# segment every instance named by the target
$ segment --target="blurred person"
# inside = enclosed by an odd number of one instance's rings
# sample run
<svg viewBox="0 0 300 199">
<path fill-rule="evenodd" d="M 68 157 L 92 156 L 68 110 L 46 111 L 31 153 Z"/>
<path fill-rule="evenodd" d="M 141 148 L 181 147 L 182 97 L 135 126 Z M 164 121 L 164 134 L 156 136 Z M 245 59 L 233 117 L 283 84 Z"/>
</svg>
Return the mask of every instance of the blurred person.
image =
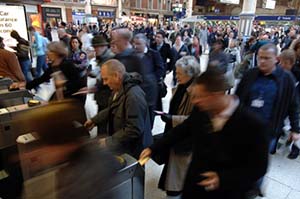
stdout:
<svg viewBox="0 0 300 199">
<path fill-rule="evenodd" d="M 281 44 L 281 51 L 288 49 L 296 38 L 296 30 L 292 29 L 290 29 L 289 33 L 287 35 L 283 40 Z"/>
<path fill-rule="evenodd" d="M 4 77 L 8 77 L 9 78 L 15 82 L 23 84 L 25 83 L 25 78 L 20 65 L 18 61 L 17 57 L 14 53 L 4 49 L 5 45 L 3 41 L 4 40 L 1 36 L 0 38 L 0 75 Z"/>
<path fill-rule="evenodd" d="M 184 45 L 188 46 L 192 43 L 191 36 L 192 35 L 190 35 L 188 30 L 184 30 L 182 34 L 182 41 L 186 44 Z"/>
<path fill-rule="evenodd" d="M 192 140 L 192 159 L 186 174 L 184 186 L 182 192 L 182 199 L 246 199 L 246 193 L 258 179 L 266 173 L 268 160 L 266 131 L 267 130 L 263 122 L 239 103 L 239 99 L 234 95 L 224 95 L 228 87 L 227 82 L 222 73 L 217 67 L 210 66 L 206 72 L 196 78 L 189 89 L 191 100 L 195 107 L 188 118 L 174 128 L 161 139 L 150 147 L 144 150 L 140 155 L 140 159 L 153 156 L 158 155 L 171 148 L 174 147 L 184 139 L 189 138 Z M 242 142 L 240 136 L 243 131 L 243 137 Z"/>
<path fill-rule="evenodd" d="M 23 73 L 27 82 L 32 80 L 31 67 L 31 61 L 29 57 L 30 45 L 29 41 L 28 41 L 21 37 L 17 31 L 13 30 L 10 35 L 13 38 L 18 42 L 16 47 L 10 47 L 13 48 L 16 52 L 16 54 Z"/>
<path fill-rule="evenodd" d="M 124 65 L 119 61 L 115 59 L 112 59 L 105 62 L 102 66 L 101 71 L 101 75 L 104 85 L 108 85 L 112 91 L 112 93 L 109 104 L 109 107 L 101 111 L 91 119 L 85 122 L 84 126 L 91 130 L 97 124 L 107 124 L 107 137 L 99 140 L 100 145 L 110 147 L 121 153 L 127 153 L 136 158 L 143 149 L 149 146 L 152 142 L 152 138 L 151 129 L 148 106 L 145 98 L 145 94 L 138 84 L 139 84 L 141 80 L 134 76 L 127 73 Z"/>
<path fill-rule="evenodd" d="M 201 40 L 199 40 L 200 42 L 201 48 L 202 46 L 201 52 L 206 53 L 206 51 L 208 47 L 208 38 L 209 32 L 208 32 L 206 24 L 202 25 L 201 24 L 199 34 L 198 38 Z"/>
<path fill-rule="evenodd" d="M 140 56 L 144 67 L 145 76 L 144 77 L 144 88 L 147 104 L 148 102 L 150 116 L 151 126 L 153 126 L 154 120 L 154 112 L 153 112 L 156 108 L 156 104 L 158 100 L 159 87 L 158 86 L 162 84 L 164 73 L 163 61 L 158 51 L 148 48 L 147 43 L 147 38 L 144 34 L 140 33 L 136 35 L 135 35 L 133 39 L 133 44 L 137 54 Z"/>
<path fill-rule="evenodd" d="M 118 171 L 124 167 L 111 152 L 105 148 L 101 148 L 96 140 L 90 140 L 86 129 L 75 124 L 67 124 L 59 122 L 54 122 L 55 126 L 48 126 L 49 130 L 38 131 L 33 133 L 37 140 L 38 145 L 32 150 L 26 150 L 26 157 L 32 157 L 38 159 L 34 164 L 33 170 L 39 168 L 40 172 L 36 172 L 33 178 L 28 180 L 24 185 L 25 189 L 22 198 L 25 199 L 51 198 L 68 199 L 84 199 L 88 198 L 93 199 L 117 199 L 121 197 L 115 190 L 111 190 L 114 185 L 114 181 Z M 38 114 L 39 109 L 34 110 L 26 114 L 33 120 L 40 124 L 45 122 L 48 118 L 54 119 L 70 110 L 68 104 L 74 103 L 78 110 L 75 114 L 84 114 L 84 108 L 82 104 L 70 101 L 64 101 L 51 104 L 47 108 L 43 109 L 48 114 Z M 58 104 L 65 103 L 66 109 Z"/>
<path fill-rule="evenodd" d="M 82 96 L 73 96 L 72 94 L 76 93 L 80 89 L 86 86 L 86 81 L 80 77 L 80 72 L 72 62 L 67 59 L 68 52 L 66 48 L 62 42 L 51 42 L 48 46 L 48 50 L 47 54 L 49 62 L 49 66 L 48 68 L 41 77 L 37 78 L 32 81 L 26 83 L 26 89 L 32 89 L 47 81 L 54 77 L 54 81 L 56 89 L 56 96 L 52 96 L 52 99 L 60 100 L 66 98 L 76 98 L 80 100 L 84 103 L 86 98 Z M 16 85 L 12 85 L 11 88 L 16 87 Z"/>
<path fill-rule="evenodd" d="M 199 63 L 200 63 L 200 58 L 202 54 L 202 47 L 198 36 L 194 35 L 193 38 L 192 42 L 188 47 L 189 50 L 191 54 L 192 55 L 196 58 Z"/>
<path fill-rule="evenodd" d="M 212 49 L 211 47 L 211 52 L 209 54 L 209 59 L 208 61 L 212 63 L 216 62 L 218 63 L 213 65 L 219 67 L 219 70 L 223 72 L 225 74 L 227 72 L 228 66 L 228 58 L 227 54 L 224 53 L 224 44 L 222 40 L 216 40 L 213 44 Z"/>
<path fill-rule="evenodd" d="M 69 43 L 70 45 L 70 35 L 68 34 L 67 33 L 65 29 L 66 28 L 58 28 L 57 32 L 58 34 L 59 40 L 64 43 L 66 47 L 68 47 L 69 50 L 71 50 Z"/>
<path fill-rule="evenodd" d="M 299 83 L 300 79 L 300 68 L 298 68 L 295 66 L 296 56 L 295 52 L 292 50 L 288 49 L 283 51 L 282 52 L 279 57 L 280 62 L 279 65 L 286 70 L 292 72 L 292 73 L 295 78 L 297 87 L 298 96 L 299 98 L 300 91 L 300 87 Z M 289 159 L 295 159 L 298 157 L 299 153 L 299 148 L 300 144 L 298 147 L 296 144 L 293 144 L 291 150 L 291 151 L 288 156 Z M 292 133 L 289 136 L 288 141 L 296 141 L 300 138 L 298 134 Z M 280 136 L 279 135 L 277 139 L 278 141 L 281 135 Z"/>
<path fill-rule="evenodd" d="M 43 37 L 39 32 L 35 30 L 35 28 L 31 26 L 30 28 L 29 26 L 29 31 L 30 31 L 34 38 L 33 43 L 32 45 L 35 51 L 37 57 L 36 66 L 36 71 L 35 78 L 37 78 L 41 76 L 43 71 L 44 73 L 47 68 L 46 59 L 45 45 L 45 41 Z"/>
<path fill-rule="evenodd" d="M 81 40 L 83 45 L 82 46 L 82 50 L 85 51 L 90 47 L 91 47 L 91 41 L 93 37 L 93 36 L 90 32 L 90 28 L 89 30 L 88 26 L 83 26 L 82 28 L 82 32 L 80 36 L 80 40 Z"/>
<path fill-rule="evenodd" d="M 175 41 L 174 46 L 173 44 L 172 49 L 174 53 L 175 61 L 179 60 L 182 57 L 188 55 L 190 55 L 190 53 L 187 47 L 182 40 L 182 39 L 181 35 L 177 35 Z M 174 65 L 173 68 L 173 85 L 176 85 L 176 69 Z"/>
<path fill-rule="evenodd" d="M 199 64 L 195 57 L 191 56 L 184 56 L 176 62 L 176 75 L 178 82 L 178 84 L 173 93 L 173 96 L 170 102 L 169 112 L 161 115 L 161 118 L 166 124 L 164 131 L 164 134 L 168 134 L 170 130 L 185 120 L 191 112 L 193 108 L 188 90 L 188 88 L 192 83 L 195 77 L 200 74 L 200 69 Z M 192 153 L 192 141 L 190 138 L 186 138 L 179 142 L 173 147 L 165 154 L 163 154 L 164 162 L 160 162 L 165 164 L 159 181 L 159 188 L 167 192 L 167 196 L 180 196 L 183 186 L 184 180 L 188 166 L 190 162 Z"/>
<path fill-rule="evenodd" d="M 269 147 L 269 154 L 275 154 L 276 152 L 278 138 L 281 134 L 284 126 L 284 122 L 285 118 L 289 117 L 291 128 L 291 134 L 295 134 L 299 133 L 299 108 L 298 93 L 296 89 L 294 79 L 291 74 L 285 71 L 277 65 L 277 47 L 273 44 L 266 44 L 261 46 L 258 52 L 258 67 L 250 69 L 242 78 L 237 88 L 236 93 L 239 97 L 242 104 L 247 107 L 265 122 L 270 130 L 268 135 Z M 259 179 L 250 194 L 254 196 L 258 195 L 262 196 L 261 185 L 263 181 L 263 178 Z"/>
<path fill-rule="evenodd" d="M 45 35 L 50 42 L 52 42 L 52 34 L 51 33 L 52 29 L 50 24 L 48 23 L 46 23 L 45 28 Z"/>
<path fill-rule="evenodd" d="M 82 43 L 78 37 L 76 36 L 72 36 L 70 40 L 69 47 L 70 45 L 71 52 L 70 57 L 76 67 L 77 67 L 81 74 L 81 77 L 83 77 L 87 75 L 88 60 L 86 52 L 85 53 L 82 49 Z"/>
</svg>

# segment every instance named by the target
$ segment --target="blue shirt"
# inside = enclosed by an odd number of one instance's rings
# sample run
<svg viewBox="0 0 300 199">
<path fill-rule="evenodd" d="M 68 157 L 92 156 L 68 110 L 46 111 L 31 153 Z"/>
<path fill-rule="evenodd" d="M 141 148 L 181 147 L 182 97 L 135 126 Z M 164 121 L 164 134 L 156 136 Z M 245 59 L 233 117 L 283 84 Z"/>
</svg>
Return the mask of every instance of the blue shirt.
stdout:
<svg viewBox="0 0 300 199">
<path fill-rule="evenodd" d="M 250 89 L 250 97 L 249 106 L 251 110 L 261 116 L 265 121 L 265 122 L 269 122 L 271 119 L 273 111 L 273 107 L 277 96 L 277 89 L 278 91 L 277 85 L 275 79 L 275 71 L 271 74 L 266 76 L 260 74 Z"/>
</svg>

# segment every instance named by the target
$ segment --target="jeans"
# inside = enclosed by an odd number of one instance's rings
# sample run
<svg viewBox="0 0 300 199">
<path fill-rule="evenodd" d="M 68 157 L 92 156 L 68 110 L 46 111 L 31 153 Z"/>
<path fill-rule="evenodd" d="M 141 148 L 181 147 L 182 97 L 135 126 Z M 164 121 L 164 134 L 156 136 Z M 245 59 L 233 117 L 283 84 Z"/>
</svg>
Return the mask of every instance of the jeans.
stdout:
<svg viewBox="0 0 300 199">
<path fill-rule="evenodd" d="M 40 77 L 42 74 L 42 69 L 44 72 L 47 68 L 46 59 L 46 55 L 40 55 L 42 56 L 37 56 L 36 72 L 35 77 L 36 78 Z"/>
<path fill-rule="evenodd" d="M 31 62 L 28 58 L 28 60 L 22 61 L 20 61 L 21 68 L 27 82 L 32 81 L 33 77 L 32 76 L 30 68 L 31 70 Z"/>
</svg>

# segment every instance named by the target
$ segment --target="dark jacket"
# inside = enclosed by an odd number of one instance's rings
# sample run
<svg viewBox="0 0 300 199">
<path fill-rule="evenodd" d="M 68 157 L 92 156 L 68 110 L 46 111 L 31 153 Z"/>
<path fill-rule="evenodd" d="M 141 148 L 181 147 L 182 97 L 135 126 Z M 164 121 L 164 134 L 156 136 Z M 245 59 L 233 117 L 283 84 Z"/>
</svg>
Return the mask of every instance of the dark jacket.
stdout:
<svg viewBox="0 0 300 199">
<path fill-rule="evenodd" d="M 107 131 L 110 137 L 107 138 L 107 144 L 115 148 L 123 153 L 127 153 L 137 158 L 142 150 L 152 144 L 152 138 L 150 121 L 148 107 L 147 103 L 145 99 L 145 95 L 141 88 L 137 84 L 141 82 L 128 74 L 125 74 L 123 82 L 123 86 L 117 96 L 115 100 L 110 99 L 109 107 L 103 110 L 94 117 L 92 119 L 93 122 L 97 124 L 107 124 Z"/>
<path fill-rule="evenodd" d="M 168 149 L 187 137 L 191 136 L 193 141 L 192 160 L 189 167 L 185 181 L 182 199 L 244 199 L 246 193 L 253 185 L 257 180 L 265 174 L 267 168 L 268 156 L 268 148 L 267 139 L 265 135 L 267 130 L 262 122 L 246 109 L 239 106 L 233 114 L 228 120 L 222 130 L 218 132 L 212 132 L 212 125 L 208 115 L 195 108 L 190 116 L 184 122 L 177 126 L 167 135 L 150 147 L 154 155 Z M 219 189 L 208 192 L 202 187 L 196 184 L 204 179 L 200 174 L 209 171 L 214 171 L 218 174 L 220 181 Z"/>
<path fill-rule="evenodd" d="M 174 48 L 174 44 L 172 48 L 172 49 L 174 53 L 175 57 L 175 61 L 174 65 L 178 59 L 179 60 L 182 56 L 183 58 L 183 55 L 180 54 L 183 52 L 187 53 L 184 55 L 185 56 L 190 55 L 190 51 L 189 51 L 187 46 L 184 44 L 183 44 L 179 50 L 178 52 L 175 47 Z M 174 66 L 175 68 L 175 65 Z"/>
<path fill-rule="evenodd" d="M 291 127 L 291 131 L 299 132 L 299 106 L 298 95 L 296 91 L 295 82 L 290 72 L 285 71 L 277 65 L 276 70 L 276 79 L 275 79 L 277 86 L 277 95 L 274 105 L 272 116 L 270 123 L 270 128 L 272 131 L 270 136 L 277 137 L 282 131 L 284 124 L 284 120 L 288 115 L 289 117 Z M 260 73 L 258 68 L 253 68 L 248 71 L 243 77 L 237 88 L 236 93 L 239 97 L 242 104 L 247 106 L 252 102 L 249 102 L 250 98 L 250 89 L 258 77 Z"/>
<path fill-rule="evenodd" d="M 159 52 L 162 58 L 164 64 L 164 68 L 166 72 L 168 70 L 170 71 L 172 70 L 175 63 L 175 57 L 174 53 L 171 49 L 170 45 L 166 43 L 163 43 L 162 47 L 159 50 Z M 157 50 L 157 45 L 158 44 L 154 43 L 149 47 L 155 50 Z M 169 62 L 167 62 L 167 59 L 169 59 Z"/>
<path fill-rule="evenodd" d="M 50 65 L 47 69 L 43 74 L 43 75 L 26 84 L 26 89 L 32 89 L 47 81 L 48 81 L 52 78 L 51 75 L 54 72 L 60 70 L 63 74 L 66 77 L 67 81 L 65 84 L 64 93 L 64 97 L 68 98 L 69 97 L 75 97 L 71 95 L 76 92 L 80 89 L 84 87 L 86 87 L 86 81 L 82 78 L 80 78 L 80 72 L 72 62 L 65 59 L 66 60 L 63 60 L 59 67 L 57 69 L 53 69 Z M 79 97 L 80 99 L 80 96 L 76 96 Z"/>
<path fill-rule="evenodd" d="M 146 99 L 148 103 L 149 106 L 155 106 L 157 101 L 158 95 L 158 82 L 162 80 L 164 73 L 163 63 L 160 55 L 159 52 L 151 49 L 148 49 L 147 53 L 143 55 L 142 59 L 142 63 L 143 63 L 145 73 L 144 80 L 143 89 L 146 95 Z"/>
</svg>

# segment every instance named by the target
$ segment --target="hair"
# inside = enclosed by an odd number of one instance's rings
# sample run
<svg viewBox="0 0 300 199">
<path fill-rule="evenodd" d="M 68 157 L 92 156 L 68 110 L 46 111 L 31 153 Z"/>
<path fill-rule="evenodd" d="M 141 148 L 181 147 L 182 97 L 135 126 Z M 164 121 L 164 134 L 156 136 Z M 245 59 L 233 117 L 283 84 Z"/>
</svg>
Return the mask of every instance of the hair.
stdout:
<svg viewBox="0 0 300 199">
<path fill-rule="evenodd" d="M 107 61 L 102 64 L 102 68 L 103 66 L 107 66 L 108 72 L 110 74 L 112 74 L 114 72 L 121 73 L 119 74 L 124 75 L 126 72 L 125 66 L 119 61 L 115 59 L 111 59 Z"/>
<path fill-rule="evenodd" d="M 294 64 L 296 61 L 296 56 L 295 51 L 294 51 L 290 49 L 287 49 L 281 52 L 283 53 L 280 54 L 280 58 L 282 58 L 282 59 L 290 61 L 290 63 Z"/>
<path fill-rule="evenodd" d="M 147 43 L 147 36 L 146 38 L 145 34 L 141 33 L 139 33 L 135 35 L 133 39 L 142 40 Z"/>
<path fill-rule="evenodd" d="M 0 36 L 0 42 L 3 42 L 4 38 Z"/>
<path fill-rule="evenodd" d="M 204 73 L 199 76 L 196 77 L 193 82 L 193 85 L 201 85 L 205 86 L 206 90 L 210 92 L 224 92 L 230 88 L 230 87 L 226 78 L 224 75 L 224 73 L 215 66 L 208 66 L 208 69 Z"/>
<path fill-rule="evenodd" d="M 126 40 L 127 41 L 131 41 L 132 39 L 133 34 L 132 31 L 131 32 L 128 28 L 118 27 L 117 28 L 113 28 L 111 32 L 111 34 L 117 34 L 117 36 L 122 38 Z"/>
<path fill-rule="evenodd" d="M 164 32 L 160 30 L 161 31 L 159 31 L 155 34 L 158 34 L 162 35 L 163 38 L 165 38 L 165 32 Z"/>
<path fill-rule="evenodd" d="M 276 46 L 272 43 L 268 43 L 264 45 L 259 48 L 259 51 L 265 51 L 272 50 L 277 57 L 278 51 L 278 50 Z"/>
<path fill-rule="evenodd" d="M 12 32 L 10 34 L 11 37 L 17 40 L 21 38 L 18 32 L 14 30 L 12 30 Z"/>
<path fill-rule="evenodd" d="M 76 39 L 78 41 L 79 45 L 79 49 L 83 48 L 82 47 L 82 43 L 80 39 L 78 39 L 80 38 L 76 36 L 72 36 L 70 40 L 70 44 L 69 42 L 70 47 L 72 47 L 72 41 Z"/>
<path fill-rule="evenodd" d="M 32 26 L 31 26 L 27 29 L 30 31 L 36 32 L 34 31 L 36 31 L 34 27 Z"/>
<path fill-rule="evenodd" d="M 295 42 L 293 50 L 296 51 L 297 51 L 298 48 L 300 48 L 300 40 L 299 39 Z"/>
<path fill-rule="evenodd" d="M 48 51 L 49 51 L 53 52 L 57 54 L 61 57 L 67 57 L 68 53 L 68 50 L 63 42 L 56 42 L 58 41 L 49 43 L 47 47 Z"/>
<path fill-rule="evenodd" d="M 184 56 L 178 60 L 177 61 L 175 64 L 175 66 L 183 69 L 184 73 L 190 77 L 194 77 L 199 75 L 200 73 L 200 65 L 196 58 L 193 56 Z"/>
</svg>

